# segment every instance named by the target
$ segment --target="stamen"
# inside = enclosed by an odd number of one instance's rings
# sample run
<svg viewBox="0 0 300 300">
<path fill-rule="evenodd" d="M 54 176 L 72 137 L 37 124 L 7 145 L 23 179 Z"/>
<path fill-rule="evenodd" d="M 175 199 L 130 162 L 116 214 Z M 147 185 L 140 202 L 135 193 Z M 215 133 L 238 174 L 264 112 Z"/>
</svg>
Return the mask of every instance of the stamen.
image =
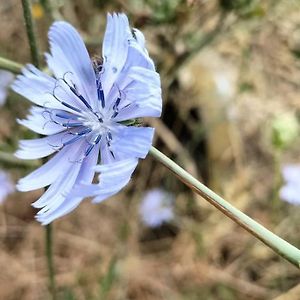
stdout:
<svg viewBox="0 0 300 300">
<path fill-rule="evenodd" d="M 111 118 L 115 118 L 119 113 L 118 111 L 115 111 L 111 117 Z"/>
<path fill-rule="evenodd" d="M 63 148 L 65 146 L 73 143 L 80 139 L 82 138 L 80 137 L 83 137 L 78 135 L 74 137 L 68 141 L 63 143 L 62 146 Z"/>
<path fill-rule="evenodd" d="M 65 78 L 68 73 L 73 74 L 73 73 L 69 71 L 64 74 L 63 78 L 58 78 L 61 80 L 66 84 L 74 95 L 89 109 L 92 110 L 92 108 L 88 102 L 86 100 L 79 92 L 75 84 L 70 80 L 73 86 L 70 85 Z"/>
<path fill-rule="evenodd" d="M 112 136 L 111 132 L 109 131 L 108 130 L 107 137 L 108 141 L 111 141 L 113 139 Z"/>
<path fill-rule="evenodd" d="M 77 91 L 75 84 L 74 87 L 70 86 L 66 83 L 69 87 L 73 94 L 75 94 L 80 101 L 81 99 L 81 101 L 88 109 L 92 111 L 92 107 L 90 105 L 80 93 L 79 95 L 78 89 Z"/>
<path fill-rule="evenodd" d="M 85 157 L 87 157 L 90 153 L 94 147 L 95 145 L 96 144 L 92 144 L 90 145 L 89 145 L 85 152 Z"/>
<path fill-rule="evenodd" d="M 69 119 L 69 120 L 71 119 L 78 120 L 78 117 L 76 115 L 70 114 L 60 112 L 58 113 L 54 113 L 55 116 L 61 118 L 65 119 Z"/>
<path fill-rule="evenodd" d="M 60 124 L 64 127 L 72 128 L 71 127 L 73 128 L 74 127 L 79 127 L 83 125 L 83 123 L 82 122 L 72 123 L 68 123 L 70 122 L 66 123 L 64 123 Z"/>
<path fill-rule="evenodd" d="M 59 102 L 66 107 L 67 107 L 77 112 L 77 113 L 81 113 L 81 110 L 61 100 L 55 95 L 55 89 L 59 87 L 60 86 L 55 86 L 51 95 Z"/>
<path fill-rule="evenodd" d="M 102 85 L 100 79 L 96 79 L 97 88 L 98 100 L 102 102 L 101 103 L 102 108 L 106 107 L 105 106 L 105 100 L 104 93 L 102 87 Z"/>
<path fill-rule="evenodd" d="M 110 152 L 113 158 L 115 159 L 115 156 L 112 150 L 109 149 Z"/>
</svg>

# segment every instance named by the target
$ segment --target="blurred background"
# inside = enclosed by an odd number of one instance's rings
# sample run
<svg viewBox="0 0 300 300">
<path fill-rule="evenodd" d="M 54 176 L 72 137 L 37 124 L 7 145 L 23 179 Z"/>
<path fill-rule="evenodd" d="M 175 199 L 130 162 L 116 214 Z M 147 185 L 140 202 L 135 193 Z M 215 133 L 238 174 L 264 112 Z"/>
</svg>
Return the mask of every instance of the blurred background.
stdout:
<svg viewBox="0 0 300 300">
<path fill-rule="evenodd" d="M 299 97 L 300 91 L 300 2 L 296 0 L 210 0 L 111 0 L 42 0 L 33 2 L 32 11 L 35 21 L 41 53 L 48 50 L 47 31 L 53 19 L 66 19 L 80 31 L 92 56 L 100 55 L 107 12 L 122 11 L 128 15 L 131 25 L 143 31 L 147 41 L 147 47 L 161 76 L 164 102 L 162 119 L 144 121 L 157 129 L 154 145 L 236 206 L 294 245 L 300 247 L 299 225 L 300 181 Z M 54 222 L 54 252 L 58 297 L 63 300 L 129 299 L 138 300 L 170 299 L 175 300 L 232 300 L 257 299 L 300 300 L 300 272 L 184 186 L 165 168 L 149 156 L 138 165 L 131 182 L 122 192 L 101 204 L 94 205 L 87 199 L 72 213 Z M 6 186 L 6 192 L 1 193 L 0 220 L 0 299 L 13 300 L 48 299 L 48 281 L 44 247 L 44 228 L 34 220 L 35 210 L 29 205 L 42 194 L 42 190 L 29 193 L 13 192 L 13 183 L 39 165 L 39 161 L 19 161 L 11 154 L 17 149 L 18 139 L 35 137 L 28 130 L 16 124 L 15 118 L 24 118 L 30 103 L 10 91 L 5 100 L 5 82 L 11 82 L 11 77 L 0 73 L 2 104 L 0 111 L 0 168 L 3 179 L 0 189 Z M 17 0 L 0 0 L 0 55 L 23 64 L 30 61 L 30 53 L 24 26 L 21 2 Z"/>
</svg>

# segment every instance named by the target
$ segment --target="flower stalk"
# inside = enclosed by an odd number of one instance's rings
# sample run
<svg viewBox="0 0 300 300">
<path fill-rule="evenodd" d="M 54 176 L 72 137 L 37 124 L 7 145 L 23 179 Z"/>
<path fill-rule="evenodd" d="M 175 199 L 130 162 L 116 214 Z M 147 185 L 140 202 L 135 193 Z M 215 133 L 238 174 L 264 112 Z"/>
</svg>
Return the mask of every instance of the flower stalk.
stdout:
<svg viewBox="0 0 300 300">
<path fill-rule="evenodd" d="M 55 275 L 53 259 L 53 237 L 52 224 L 48 224 L 47 226 L 46 224 L 46 252 L 48 269 L 49 281 L 49 286 L 52 297 L 53 300 L 56 300 L 56 292 Z"/>
<path fill-rule="evenodd" d="M 206 200 L 224 214 L 246 230 L 251 234 L 260 240 L 266 245 L 275 251 L 275 252 L 298 268 L 300 268 L 300 250 L 298 249 L 270 231 L 260 224 L 236 208 L 196 179 L 190 174 L 165 155 L 154 147 L 152 147 L 149 152 L 157 161 L 161 163 L 171 171 L 186 185 Z"/>
<path fill-rule="evenodd" d="M 31 10 L 31 6 L 29 0 L 22 0 L 23 14 L 25 22 L 26 30 L 28 38 L 30 49 L 31 54 L 32 62 L 38 69 L 39 66 L 39 53 L 36 41 L 36 37 L 35 36 L 33 20 Z"/>
<path fill-rule="evenodd" d="M 25 22 L 26 30 L 30 47 L 31 57 L 32 62 L 38 69 L 39 65 L 39 52 L 36 40 L 32 15 L 31 10 L 31 6 L 29 0 L 22 0 L 23 13 Z M 47 262 L 49 281 L 49 287 L 51 294 L 53 300 L 56 300 L 55 273 L 54 270 L 53 256 L 53 252 L 52 250 L 53 246 L 52 225 L 50 224 L 45 227 L 45 243 Z"/>
</svg>

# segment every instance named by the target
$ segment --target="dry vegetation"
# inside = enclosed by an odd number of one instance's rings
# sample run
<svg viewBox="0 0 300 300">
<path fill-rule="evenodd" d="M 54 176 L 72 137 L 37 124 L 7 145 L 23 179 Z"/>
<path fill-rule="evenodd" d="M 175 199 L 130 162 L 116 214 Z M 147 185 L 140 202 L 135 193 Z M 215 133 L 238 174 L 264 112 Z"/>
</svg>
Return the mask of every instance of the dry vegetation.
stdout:
<svg viewBox="0 0 300 300">
<path fill-rule="evenodd" d="M 133 24 L 144 32 L 151 55 L 154 59 L 161 75 L 164 95 L 164 111 L 161 120 L 146 120 L 157 128 L 155 145 L 238 207 L 295 245 L 300 246 L 298 208 L 282 202 L 273 205 L 277 187 L 278 165 L 300 161 L 300 139 L 296 140 L 284 150 L 278 163 L 271 138 L 272 119 L 287 112 L 298 114 L 300 107 L 300 1 L 269 0 L 259 1 L 228 0 L 216 1 L 192 0 L 123 0 L 106 1 L 96 0 L 53 0 L 55 17 L 62 16 L 80 30 L 86 39 L 91 55 L 99 55 L 105 23 L 105 14 L 109 11 L 125 11 Z M 69 215 L 55 222 L 55 261 L 59 299 L 66 300 L 122 299 L 155 300 L 160 299 L 217 300 L 274 299 L 287 300 L 300 299 L 299 271 L 256 240 L 184 187 L 168 171 L 149 156 L 140 164 L 129 186 L 115 197 L 99 205 L 92 205 L 88 199 Z M 29 204 L 43 191 L 31 193 L 15 193 L 1 206 L 0 225 L 0 299 L 11 300 L 48 299 L 46 265 L 44 255 L 44 228 L 34 221 L 34 211 Z M 27 130 L 16 125 L 15 118 L 24 116 L 29 104 L 11 92 L 7 104 L 0 110 L 0 167 L 9 171 L 16 180 L 33 168 L 7 158 L 3 153 L 16 151 L 17 139 L 32 136 Z M 24 63 L 30 60 L 20 0 L 0 1 L 0 55 Z M 144 190 L 160 186 L 176 194 L 176 220 L 155 230 L 144 227 L 138 215 L 138 208 Z M 52 21 L 35 0 L 34 10 L 41 52 L 47 50 L 47 30 Z"/>
</svg>

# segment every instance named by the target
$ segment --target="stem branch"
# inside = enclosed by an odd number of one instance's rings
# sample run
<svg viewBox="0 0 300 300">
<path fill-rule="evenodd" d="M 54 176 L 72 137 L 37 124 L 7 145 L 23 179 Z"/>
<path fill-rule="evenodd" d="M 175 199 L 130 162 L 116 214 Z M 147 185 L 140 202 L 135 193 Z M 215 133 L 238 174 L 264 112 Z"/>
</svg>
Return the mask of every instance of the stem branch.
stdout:
<svg viewBox="0 0 300 300">
<path fill-rule="evenodd" d="M 23 67 L 21 64 L 15 62 L 2 57 L 0 57 L 0 69 L 6 70 L 11 72 L 15 74 L 20 74 Z"/>
<path fill-rule="evenodd" d="M 221 197 L 204 185 L 182 168 L 154 147 L 150 148 L 150 154 L 157 160 L 170 170 L 186 185 L 231 219 L 265 244 L 272 249 L 278 254 L 287 260 L 298 268 L 300 268 L 300 250 L 279 237 L 251 218 L 233 206 Z"/>
</svg>

